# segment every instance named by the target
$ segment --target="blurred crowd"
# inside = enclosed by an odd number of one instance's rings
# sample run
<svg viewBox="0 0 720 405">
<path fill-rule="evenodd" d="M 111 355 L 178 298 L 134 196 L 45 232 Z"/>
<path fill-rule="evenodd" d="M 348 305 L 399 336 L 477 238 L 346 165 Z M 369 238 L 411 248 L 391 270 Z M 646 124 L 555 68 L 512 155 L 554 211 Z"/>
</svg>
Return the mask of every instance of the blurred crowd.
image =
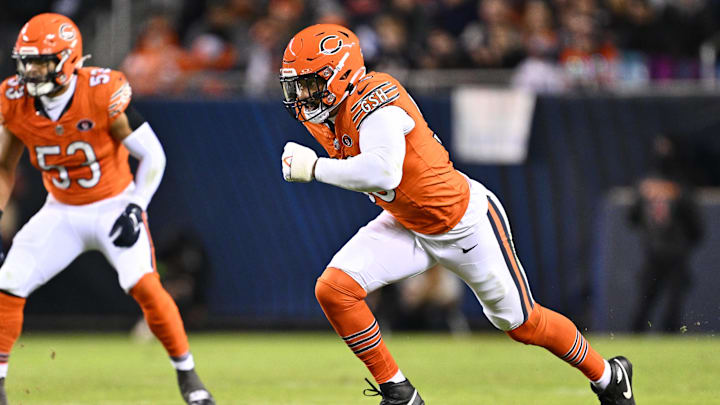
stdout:
<svg viewBox="0 0 720 405">
<path fill-rule="evenodd" d="M 650 82 L 678 79 L 697 79 L 701 77 L 700 46 L 714 37 L 720 26 L 720 2 L 711 0 L 293 0 L 151 0 L 143 3 L 150 8 L 136 24 L 139 28 L 133 48 L 119 67 L 125 71 L 138 94 L 164 94 L 191 91 L 220 96 L 239 88 L 250 94 L 261 94 L 275 77 L 285 45 L 295 32 L 312 23 L 338 23 L 351 27 L 359 36 L 368 68 L 399 74 L 416 69 L 507 69 L 513 71 L 512 83 L 538 91 L 560 91 L 570 88 L 599 88 L 621 84 L 642 85 Z M 55 0 L 53 4 L 84 3 L 80 0 Z M 228 71 L 235 74 L 213 74 Z"/>
</svg>

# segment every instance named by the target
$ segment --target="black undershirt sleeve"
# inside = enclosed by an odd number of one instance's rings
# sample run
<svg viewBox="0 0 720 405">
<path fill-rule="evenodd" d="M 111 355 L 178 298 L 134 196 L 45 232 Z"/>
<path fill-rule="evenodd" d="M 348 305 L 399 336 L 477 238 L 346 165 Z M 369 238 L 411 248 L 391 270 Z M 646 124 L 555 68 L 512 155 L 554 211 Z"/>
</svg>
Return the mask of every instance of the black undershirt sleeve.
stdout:
<svg viewBox="0 0 720 405">
<path fill-rule="evenodd" d="M 133 106 L 131 102 L 125 109 L 125 113 L 128 118 L 130 128 L 134 131 L 147 121 L 146 120 Z"/>
</svg>

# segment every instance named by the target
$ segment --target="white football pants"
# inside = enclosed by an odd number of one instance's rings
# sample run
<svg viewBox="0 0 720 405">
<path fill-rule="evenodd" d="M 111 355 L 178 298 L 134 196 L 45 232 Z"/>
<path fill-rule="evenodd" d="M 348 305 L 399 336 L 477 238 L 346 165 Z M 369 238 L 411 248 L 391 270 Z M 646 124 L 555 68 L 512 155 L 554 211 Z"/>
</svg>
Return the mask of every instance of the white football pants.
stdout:
<svg viewBox="0 0 720 405">
<path fill-rule="evenodd" d="M 357 232 L 331 260 L 328 266 L 338 268 L 352 277 L 369 293 L 383 286 L 421 273 L 438 263 L 457 274 L 472 289 L 482 306 L 484 313 L 494 326 L 505 331 L 513 329 L 524 323 L 532 309 L 534 303 L 524 271 L 515 253 L 507 217 L 498 198 L 477 181 L 469 180 L 471 187 L 471 199 L 466 212 L 458 225 L 445 234 L 435 235 L 418 234 L 407 229 L 385 211 Z"/>
<path fill-rule="evenodd" d="M 144 274 L 154 271 L 154 251 L 146 223 L 142 226 L 138 241 L 130 248 L 116 247 L 108 235 L 115 221 L 124 210 L 130 201 L 128 197 L 134 188 L 132 183 L 124 192 L 116 196 L 86 205 L 68 205 L 59 202 L 49 195 L 44 205 L 22 228 L 15 236 L 6 260 L 0 270 L 0 289 L 21 297 L 26 297 L 63 270 L 80 254 L 89 250 L 100 250 L 117 272 L 120 286 L 127 292 L 137 283 Z"/>
</svg>

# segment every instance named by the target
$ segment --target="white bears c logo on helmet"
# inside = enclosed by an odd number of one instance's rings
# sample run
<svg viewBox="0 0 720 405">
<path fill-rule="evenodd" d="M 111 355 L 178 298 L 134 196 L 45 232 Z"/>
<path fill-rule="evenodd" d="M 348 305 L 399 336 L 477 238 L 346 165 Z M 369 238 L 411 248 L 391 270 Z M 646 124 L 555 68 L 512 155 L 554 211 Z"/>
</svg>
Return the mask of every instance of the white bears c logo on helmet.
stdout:
<svg viewBox="0 0 720 405">
<path fill-rule="evenodd" d="M 343 41 L 336 35 L 328 35 L 321 40 L 319 44 L 319 49 L 320 53 L 327 55 L 332 55 L 338 52 L 343 46 Z M 335 47 L 328 49 L 328 46 L 332 46 L 334 43 Z M 331 41 L 335 39 L 337 41 Z"/>
<path fill-rule="evenodd" d="M 76 38 L 76 34 L 75 29 L 69 24 L 65 23 L 60 25 L 59 30 L 59 37 L 64 40 L 69 42 Z"/>
</svg>

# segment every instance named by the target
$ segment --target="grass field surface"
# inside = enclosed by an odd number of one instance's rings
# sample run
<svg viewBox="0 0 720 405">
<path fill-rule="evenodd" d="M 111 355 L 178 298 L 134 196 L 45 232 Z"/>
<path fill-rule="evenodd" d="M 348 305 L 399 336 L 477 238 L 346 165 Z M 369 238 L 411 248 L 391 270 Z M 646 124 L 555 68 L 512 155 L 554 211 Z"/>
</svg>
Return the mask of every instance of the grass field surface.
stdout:
<svg viewBox="0 0 720 405">
<path fill-rule="evenodd" d="M 198 371 L 220 405 L 322 404 L 327 405 L 377 405 L 380 397 L 367 398 L 362 395 L 369 373 L 340 340 L 330 333 L 200 333 L 189 336 Z M 474 334 L 468 337 L 456 338 L 441 334 L 396 334 L 385 339 L 403 371 L 418 388 L 428 405 L 589 405 L 598 403 L 583 375 L 542 349 L 515 343 L 500 333 Z M 43 334 L 28 332 L 19 340 L 13 352 L 6 385 L 11 405 L 149 405 L 182 404 L 175 380 L 175 374 L 159 343 L 134 343 L 124 334 Z M 639 405 L 720 404 L 720 341 L 717 337 L 700 335 L 634 337 L 590 335 L 591 344 L 605 356 L 624 354 L 634 363 L 634 386 Z"/>
</svg>

